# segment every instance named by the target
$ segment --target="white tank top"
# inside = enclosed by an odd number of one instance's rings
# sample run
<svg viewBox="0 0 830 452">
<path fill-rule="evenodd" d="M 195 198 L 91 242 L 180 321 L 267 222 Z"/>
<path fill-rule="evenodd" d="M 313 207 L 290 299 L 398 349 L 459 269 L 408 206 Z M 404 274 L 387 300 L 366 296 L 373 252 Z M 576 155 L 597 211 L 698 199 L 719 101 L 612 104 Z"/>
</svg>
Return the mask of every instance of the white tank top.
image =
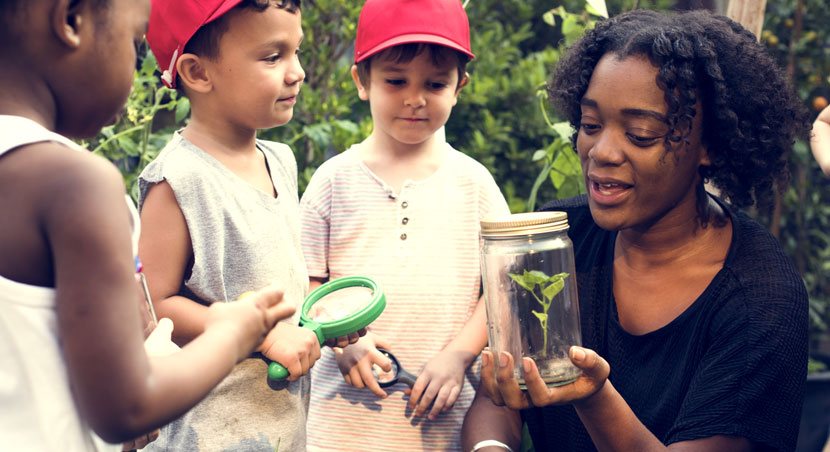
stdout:
<svg viewBox="0 0 830 452">
<path fill-rule="evenodd" d="M 105 444 L 81 419 L 73 399 L 57 332 L 57 320 L 54 289 L 18 283 L 0 276 L 0 446 L 3 450 L 52 451 L 87 451 L 120 450 L 120 446 Z M 46 141 L 59 142 L 74 150 L 83 150 L 70 140 L 45 128 L 31 120 L 15 116 L 0 115 L 0 165 L 5 152 L 23 145 Z"/>
</svg>

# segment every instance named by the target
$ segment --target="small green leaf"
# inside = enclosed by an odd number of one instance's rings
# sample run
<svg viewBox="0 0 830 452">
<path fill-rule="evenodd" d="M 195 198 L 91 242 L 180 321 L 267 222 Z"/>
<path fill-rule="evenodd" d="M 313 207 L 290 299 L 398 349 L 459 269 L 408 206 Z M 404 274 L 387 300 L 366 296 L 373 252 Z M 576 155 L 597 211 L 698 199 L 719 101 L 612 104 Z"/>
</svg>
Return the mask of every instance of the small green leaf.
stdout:
<svg viewBox="0 0 830 452">
<path fill-rule="evenodd" d="M 543 272 L 535 270 L 530 271 L 525 271 L 524 277 L 526 281 L 531 282 L 534 286 L 539 285 L 544 283 L 548 281 L 548 276 Z"/>
<path fill-rule="evenodd" d="M 591 14 L 605 18 L 609 18 L 609 16 L 605 0 L 586 0 L 586 10 Z"/>
<path fill-rule="evenodd" d="M 573 134 L 574 130 L 569 122 L 565 121 L 566 122 L 561 122 L 555 123 L 552 127 L 557 134 L 558 135 L 565 140 L 569 140 Z"/>
<path fill-rule="evenodd" d="M 547 286 L 542 290 L 543 295 L 547 300 L 551 300 L 560 292 L 561 292 L 564 287 L 564 279 L 557 279 Z"/>
<path fill-rule="evenodd" d="M 540 321 L 544 325 L 546 324 L 548 316 L 548 314 L 541 312 L 536 311 L 532 311 L 532 312 Z"/>
<path fill-rule="evenodd" d="M 509 277 L 518 284 L 525 289 L 531 292 L 535 286 L 533 283 L 530 283 L 525 280 L 524 275 L 520 275 L 511 273 L 507 273 Z"/>
</svg>

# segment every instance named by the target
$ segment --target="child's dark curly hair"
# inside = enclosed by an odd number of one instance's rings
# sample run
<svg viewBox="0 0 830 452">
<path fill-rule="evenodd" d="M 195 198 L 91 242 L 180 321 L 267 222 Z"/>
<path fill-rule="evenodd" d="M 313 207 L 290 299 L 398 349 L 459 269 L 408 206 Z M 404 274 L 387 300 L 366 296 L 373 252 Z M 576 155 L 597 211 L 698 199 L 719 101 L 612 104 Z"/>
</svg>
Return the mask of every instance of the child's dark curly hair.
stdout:
<svg viewBox="0 0 830 452">
<path fill-rule="evenodd" d="M 586 91 L 595 66 L 603 55 L 610 52 L 622 57 L 641 55 L 647 57 L 659 70 L 656 83 L 665 93 L 669 131 L 665 147 L 673 140 L 687 139 L 698 99 L 702 106 L 702 138 L 712 165 L 701 169 L 702 176 L 722 191 L 722 196 L 737 206 L 757 205 L 769 208 L 774 186 L 781 189 L 788 180 L 787 157 L 796 138 L 807 138 L 809 130 L 806 109 L 790 88 L 782 71 L 750 32 L 732 20 L 703 11 L 668 14 L 636 9 L 599 23 L 571 48 L 559 62 L 548 90 L 552 103 L 578 130 L 580 125 L 580 101 Z M 698 196 L 698 210 L 706 222 L 702 207 L 706 196 Z"/>
</svg>

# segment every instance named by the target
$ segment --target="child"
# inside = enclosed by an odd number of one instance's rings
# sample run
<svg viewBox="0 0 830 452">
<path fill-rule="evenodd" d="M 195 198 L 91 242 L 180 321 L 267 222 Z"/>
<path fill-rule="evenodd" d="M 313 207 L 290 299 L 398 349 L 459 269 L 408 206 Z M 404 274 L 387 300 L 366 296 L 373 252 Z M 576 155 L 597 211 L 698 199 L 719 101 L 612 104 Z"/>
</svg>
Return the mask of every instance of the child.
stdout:
<svg viewBox="0 0 830 452">
<path fill-rule="evenodd" d="M 289 316 L 295 311 L 286 302 L 275 306 L 281 295 L 272 289 L 246 301 L 207 310 L 204 334 L 170 357 L 149 359 L 142 348 L 143 334 L 138 308 L 140 302 L 130 235 L 130 211 L 125 203 L 122 177 L 112 164 L 83 151 L 65 136 L 86 137 L 94 134 L 120 111 L 132 85 L 136 56 L 134 43 L 142 41 L 147 25 L 150 3 L 145 0 L 22 0 L 0 2 L 0 189 L 0 310 L 0 434 L 3 450 L 120 450 L 120 446 L 106 445 L 99 438 L 115 443 L 138 437 L 183 414 L 229 373 L 235 363 L 250 354 L 277 319 Z"/>
<path fill-rule="evenodd" d="M 163 81 L 184 93 L 191 102 L 191 119 L 184 129 L 176 133 L 155 161 L 146 167 L 139 179 L 141 215 L 145 228 L 139 245 L 158 314 L 171 317 L 177 326 L 174 339 L 184 344 L 201 334 L 208 305 L 234 299 L 241 293 L 269 282 L 279 281 L 288 302 L 297 305 L 304 299 L 308 282 L 299 242 L 297 171 L 292 151 L 283 144 L 256 140 L 256 130 L 282 125 L 289 121 L 304 77 L 298 58 L 302 34 L 299 0 L 154 0 L 147 40 L 161 67 Z M 163 429 L 159 439 L 148 449 L 197 450 L 302 450 L 305 446 L 305 431 L 309 378 L 301 378 L 320 355 L 320 345 L 312 331 L 297 326 L 297 318 L 277 324 L 258 349 L 263 355 L 286 366 L 290 373 L 288 381 L 269 388 L 265 361 L 260 356 L 245 360 L 206 400 L 181 419 Z"/>
<path fill-rule="evenodd" d="M 520 445 L 522 419 L 526 422 L 536 450 L 588 451 L 603 450 L 702 450 L 706 451 L 795 450 L 807 363 L 808 300 L 804 282 L 774 236 L 736 207 L 770 203 L 774 187 L 786 182 L 786 161 L 796 137 L 807 137 L 808 124 L 802 103 L 787 84 L 787 79 L 752 33 L 728 18 L 701 11 L 672 15 L 638 9 L 598 23 L 560 59 L 549 91 L 553 102 L 576 129 L 575 143 L 585 177 L 587 196 L 550 203 L 545 210 L 567 210 L 575 251 L 584 347 L 572 347 L 570 357 L 584 374 L 572 384 L 548 389 L 530 357 L 521 361 L 528 390 L 522 392 L 512 374 L 514 356 L 483 354 L 480 392 L 464 424 L 465 450 L 502 450 Z M 708 178 L 718 187 L 729 204 L 703 190 Z"/>
<path fill-rule="evenodd" d="M 830 105 L 821 111 L 813 124 L 810 142 L 812 153 L 817 163 L 825 175 L 830 176 Z"/>
<path fill-rule="evenodd" d="M 369 101 L 375 129 L 366 140 L 324 163 L 314 175 L 302 200 L 303 248 L 313 284 L 347 275 L 365 275 L 375 278 L 384 288 L 389 305 L 365 337 L 342 351 L 326 352 L 312 373 L 313 391 L 308 424 L 310 450 L 375 450 L 458 449 L 461 422 L 473 395 L 471 364 L 487 342 L 484 307 L 480 301 L 479 220 L 486 216 L 508 214 L 507 205 L 492 177 L 483 166 L 452 148 L 439 134 L 468 79 L 464 70 L 471 57 L 468 20 L 459 0 L 368 0 L 360 11 L 352 75 L 361 99 Z M 382 345 L 392 349 L 405 368 L 421 373 L 407 401 L 401 396 L 388 397 L 371 374 L 371 364 L 390 366 L 375 348 Z M 358 435 L 353 434 L 356 424 L 369 426 Z"/>
</svg>

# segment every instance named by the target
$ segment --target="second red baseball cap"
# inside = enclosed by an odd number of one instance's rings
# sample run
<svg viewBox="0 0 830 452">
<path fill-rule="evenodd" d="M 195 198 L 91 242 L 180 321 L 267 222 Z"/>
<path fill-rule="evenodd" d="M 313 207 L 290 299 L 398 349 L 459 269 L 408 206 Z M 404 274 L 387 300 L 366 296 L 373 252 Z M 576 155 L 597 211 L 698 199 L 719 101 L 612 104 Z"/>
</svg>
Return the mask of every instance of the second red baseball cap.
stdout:
<svg viewBox="0 0 830 452">
<path fill-rule="evenodd" d="M 474 59 L 470 44 L 469 21 L 460 0 L 367 0 L 362 8 L 358 22 L 354 58 L 355 64 L 377 53 L 394 46 L 411 43 L 426 43 L 442 45 L 456 50 Z"/>
<path fill-rule="evenodd" d="M 177 58 L 183 54 L 186 44 L 201 27 L 222 16 L 238 4 L 242 0 L 151 0 L 151 14 L 146 38 L 162 72 L 162 80 L 165 85 L 171 88 L 175 87 Z"/>
</svg>

